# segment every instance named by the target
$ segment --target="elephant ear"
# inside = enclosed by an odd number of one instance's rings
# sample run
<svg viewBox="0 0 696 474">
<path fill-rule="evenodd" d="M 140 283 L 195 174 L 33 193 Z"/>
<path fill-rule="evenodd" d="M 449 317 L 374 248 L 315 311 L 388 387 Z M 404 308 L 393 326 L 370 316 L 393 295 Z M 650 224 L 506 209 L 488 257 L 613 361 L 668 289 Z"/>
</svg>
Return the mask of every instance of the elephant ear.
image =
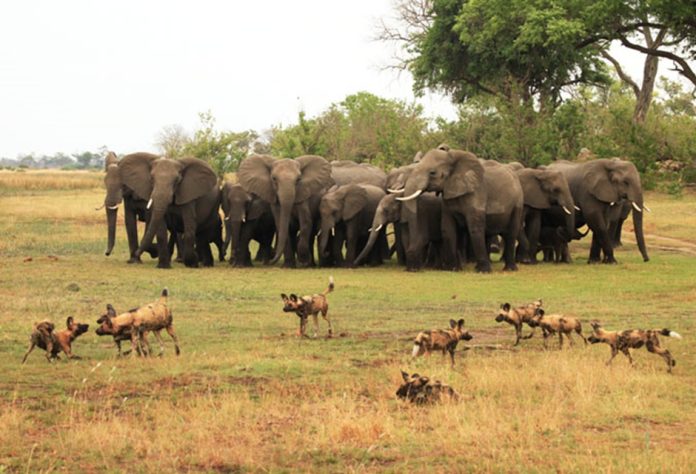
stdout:
<svg viewBox="0 0 696 474">
<path fill-rule="evenodd" d="M 547 209 L 550 207 L 551 203 L 547 193 L 542 189 L 542 182 L 544 178 L 544 173 L 537 170 L 523 169 L 516 173 L 520 181 L 522 187 L 525 205 L 537 209 Z"/>
<path fill-rule="evenodd" d="M 135 153 L 125 156 L 119 163 L 119 167 L 122 183 L 129 188 L 141 199 L 145 200 L 149 199 L 152 192 L 151 166 L 159 157 L 148 153 Z"/>
<path fill-rule="evenodd" d="M 474 154 L 459 150 L 447 151 L 450 157 L 453 161 L 451 174 L 445 181 L 443 186 L 444 190 L 443 195 L 443 199 L 452 199 L 466 194 L 473 193 L 483 185 L 483 180 L 484 168 Z"/>
<path fill-rule="evenodd" d="M 109 166 L 118 164 L 118 158 L 116 154 L 112 151 L 109 151 L 106 156 L 105 159 L 105 170 L 109 168 Z"/>
<path fill-rule="evenodd" d="M 237 179 L 246 192 L 255 194 L 268 203 L 274 203 L 276 200 L 276 194 L 274 191 L 271 176 L 271 172 L 273 164 L 276 160 L 272 157 L 267 155 L 254 155 L 247 158 L 242 161 L 237 172 Z"/>
<path fill-rule="evenodd" d="M 311 196 L 316 194 L 320 191 L 334 184 L 334 180 L 331 176 L 331 166 L 329 162 L 322 157 L 314 155 L 305 155 L 295 159 L 300 164 L 301 178 L 296 190 L 296 203 L 303 202 Z"/>
<path fill-rule="evenodd" d="M 591 162 L 591 165 L 584 174 L 584 181 L 586 188 L 594 197 L 603 202 L 609 203 L 618 201 L 619 198 L 618 193 L 610 180 L 609 173 L 610 171 L 605 164 L 599 161 Z"/>
<path fill-rule="evenodd" d="M 175 203 L 178 205 L 186 204 L 208 193 L 217 183 L 217 177 L 215 173 L 208 163 L 197 158 L 184 158 L 179 161 L 183 166 L 182 178 L 175 192 Z"/>
<path fill-rule="evenodd" d="M 349 220 L 356 216 L 359 211 L 364 208 L 367 202 L 367 191 L 363 187 L 355 185 L 348 185 L 346 191 L 346 193 L 343 205 L 342 218 L 344 221 Z"/>
</svg>

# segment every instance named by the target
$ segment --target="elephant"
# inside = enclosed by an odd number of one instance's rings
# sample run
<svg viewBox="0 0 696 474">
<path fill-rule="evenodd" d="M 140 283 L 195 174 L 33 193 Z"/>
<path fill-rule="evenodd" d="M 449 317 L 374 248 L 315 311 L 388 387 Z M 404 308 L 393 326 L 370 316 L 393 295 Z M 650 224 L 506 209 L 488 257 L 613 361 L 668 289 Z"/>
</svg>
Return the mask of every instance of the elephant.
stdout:
<svg viewBox="0 0 696 474">
<path fill-rule="evenodd" d="M 558 171 L 549 169 L 536 169 L 525 168 L 515 171 L 522 187 L 524 199 L 523 228 L 519 238 L 520 245 L 517 252 L 517 260 L 526 263 L 536 263 L 537 248 L 542 222 L 542 214 L 546 212 L 557 212 L 562 211 L 565 215 L 565 221 L 564 226 L 567 236 L 572 236 L 575 230 L 575 204 L 567 182 L 563 174 Z"/>
<path fill-rule="evenodd" d="M 182 245 L 185 266 L 197 268 L 200 258 L 204 266 L 213 266 L 213 261 L 208 242 L 216 227 L 220 225 L 219 207 L 220 193 L 215 172 L 205 161 L 195 158 L 184 158 L 177 160 L 136 153 L 123 158 L 120 164 L 124 184 L 134 190 L 138 196 L 148 196 L 147 209 L 151 208 L 151 216 L 144 235 L 134 256 L 138 257 L 149 246 L 156 234 L 159 253 L 158 268 L 171 268 L 170 255 L 167 248 L 167 220 L 174 222 L 181 218 Z"/>
<path fill-rule="evenodd" d="M 225 182 L 222 187 L 221 194 L 221 206 L 224 214 L 225 232 L 226 236 L 224 244 L 225 249 L 231 245 L 230 264 L 237 267 L 247 267 L 252 266 L 252 262 L 249 247 L 251 240 L 256 240 L 259 245 L 256 258 L 266 265 L 272 257 L 272 245 L 275 232 L 275 225 L 270 205 L 257 196 L 246 192 L 240 184 L 233 184 L 229 182 Z"/>
<path fill-rule="evenodd" d="M 134 255 L 138 247 L 138 239 L 137 222 L 147 222 L 149 215 L 147 208 L 147 201 L 150 196 L 139 196 L 134 189 L 126 185 L 122 177 L 123 170 L 121 164 L 114 152 L 108 152 L 105 161 L 105 176 L 104 181 L 106 189 L 106 196 L 103 205 L 106 209 L 108 240 L 105 256 L 109 256 L 112 252 L 115 244 L 116 224 L 119 205 L 123 202 L 125 224 L 129 248 L 129 258 L 128 263 L 141 263 L 140 256 Z M 159 156 L 146 153 L 136 153 L 123 158 L 128 162 L 135 156 L 145 159 L 157 159 Z M 158 250 L 156 246 L 151 245 L 145 250 L 154 258 L 158 258 Z"/>
<path fill-rule="evenodd" d="M 473 153 L 442 146 L 429 150 L 416 165 L 406 181 L 403 197 L 396 198 L 404 202 L 410 212 L 417 212 L 417 197 L 424 191 L 442 193 L 443 205 L 442 214 L 443 266 L 456 270 L 462 267 L 458 250 L 466 251 L 464 240 L 469 240 L 476 262 L 476 269 L 480 272 L 491 272 L 491 266 L 487 249 L 487 236 L 501 235 L 505 242 L 505 270 L 512 271 L 517 270 L 515 259 L 515 245 L 521 226 L 523 207 L 523 194 L 521 185 L 515 173 L 509 168 L 501 165 L 493 166 L 484 166 Z"/>
<path fill-rule="evenodd" d="M 333 187 L 327 191 L 321 199 L 319 207 L 321 228 L 321 233 L 319 239 L 319 255 L 325 258 L 329 256 L 329 237 L 334 233 L 337 226 L 342 224 L 345 240 L 346 252 L 343 265 L 349 267 L 355 267 L 358 252 L 367 241 L 371 229 L 369 229 L 380 201 L 386 194 L 384 190 L 376 186 L 365 184 L 349 184 Z M 382 253 L 380 247 L 374 248 L 370 256 L 370 264 L 382 264 Z M 382 248 L 386 247 L 386 239 L 385 228 L 377 231 L 379 235 L 378 240 L 384 242 Z"/>
<path fill-rule="evenodd" d="M 406 181 L 411 172 L 415 168 L 415 164 L 422 158 L 422 153 L 418 152 L 413 163 L 393 169 L 387 174 L 386 183 L 386 192 L 399 194 L 403 193 L 403 189 Z M 395 251 L 397 255 L 397 261 L 399 265 L 406 265 L 406 255 L 405 246 L 403 242 L 404 238 L 401 234 L 405 227 L 397 224 L 394 228 L 394 243 L 393 250 L 390 254 Z"/>
<path fill-rule="evenodd" d="M 226 247 L 222 237 L 222 221 L 218 215 L 217 219 L 196 233 L 196 248 L 199 260 L 208 260 L 209 245 L 204 245 L 205 242 L 215 245 L 218 251 L 218 257 L 220 262 L 225 261 L 226 251 Z M 184 249 L 183 244 L 184 225 L 181 216 L 173 213 L 167 213 L 165 216 L 165 221 L 170 232 L 169 245 L 169 253 L 172 257 L 176 245 L 177 255 L 176 262 L 183 262 Z M 199 241 L 204 246 L 199 249 Z M 212 258 L 212 253 L 209 257 Z"/>
<path fill-rule="evenodd" d="M 302 267 L 312 266 L 313 262 L 313 241 L 315 234 L 315 222 L 318 218 L 319 201 L 324 192 L 334 183 L 331 177 L 331 166 L 327 160 L 322 157 L 314 155 L 301 156 L 294 159 L 276 159 L 267 155 L 252 155 L 241 162 L 237 175 L 239 182 L 246 191 L 256 195 L 269 204 L 274 217 L 277 235 L 273 258 L 270 263 L 275 264 L 285 254 L 284 266 L 295 267 L 295 250 L 297 254 L 297 264 Z"/>
<path fill-rule="evenodd" d="M 415 214 L 409 213 L 397 198 L 397 194 L 387 194 L 381 200 L 378 206 L 371 226 L 369 240 L 356 260 L 356 264 L 363 260 L 373 248 L 381 229 L 389 223 L 394 224 L 395 234 L 400 235 L 405 249 L 407 270 L 416 270 L 422 267 L 425 262 L 431 263 L 436 267 L 439 263 L 439 257 L 442 237 L 441 232 L 441 198 L 434 193 L 423 193 L 417 199 L 417 210 Z"/>
<path fill-rule="evenodd" d="M 543 252 L 543 262 L 567 263 L 571 263 L 568 243 L 572 240 L 579 240 L 587 235 L 589 228 L 583 233 L 577 229 L 573 229 L 573 234 L 569 236 L 566 228 L 562 226 L 556 227 L 542 225 L 539 235 L 537 250 Z"/>
<path fill-rule="evenodd" d="M 331 162 L 331 175 L 335 184 L 340 186 L 353 183 L 356 184 L 368 184 L 376 186 L 385 190 L 386 178 L 386 174 L 381 168 L 365 163 L 358 163 L 348 160 L 335 160 Z"/>
<path fill-rule="evenodd" d="M 576 205 L 581 210 L 576 213 L 576 228 L 586 223 L 593 233 L 588 263 L 616 263 L 613 248 L 613 240 L 610 231 L 614 222 L 619 220 L 624 203 L 629 203 L 633 209 L 634 232 L 639 249 L 644 261 L 649 261 L 643 233 L 643 197 L 640 176 L 632 162 L 616 159 L 597 159 L 587 162 L 577 163 L 561 160 L 552 163 L 548 168 L 560 171 L 566 177 Z"/>
</svg>

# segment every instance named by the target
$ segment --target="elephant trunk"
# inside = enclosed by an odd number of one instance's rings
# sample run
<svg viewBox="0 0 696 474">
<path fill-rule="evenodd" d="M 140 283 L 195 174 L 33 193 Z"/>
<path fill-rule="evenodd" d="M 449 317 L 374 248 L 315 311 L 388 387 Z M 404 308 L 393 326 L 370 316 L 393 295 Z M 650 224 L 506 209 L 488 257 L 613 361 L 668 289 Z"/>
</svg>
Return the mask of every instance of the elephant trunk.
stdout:
<svg viewBox="0 0 696 474">
<path fill-rule="evenodd" d="M 360 264 L 363 259 L 370 253 L 378 237 L 382 227 L 385 225 L 386 221 L 384 213 L 379 207 L 373 219 L 372 225 L 367 243 L 355 260 L 356 265 Z"/>
<path fill-rule="evenodd" d="M 328 247 L 329 237 L 334 231 L 335 223 L 334 219 L 330 217 L 322 218 L 321 225 L 321 233 L 319 239 L 319 255 L 324 258 L 328 257 Z"/>
<path fill-rule="evenodd" d="M 284 251 L 286 246 L 289 233 L 291 214 L 295 199 L 295 188 L 278 193 L 278 197 L 280 204 L 280 211 L 278 221 L 276 224 L 277 228 L 276 246 L 273 258 L 270 263 L 275 264 L 278 262 Z"/>
<path fill-rule="evenodd" d="M 115 242 L 116 226 L 117 219 L 118 207 L 114 208 L 107 208 L 106 213 L 108 228 L 108 241 L 106 250 L 105 255 L 108 256 L 112 253 Z"/>
<path fill-rule="evenodd" d="M 231 220 L 229 216 L 230 215 L 226 215 L 223 221 L 224 225 L 225 233 L 225 239 L 223 243 L 223 247 L 226 252 L 229 248 L 231 258 L 234 256 L 234 245 L 231 246 L 232 242 L 232 236 L 233 228 Z"/>
<path fill-rule="evenodd" d="M 228 223 L 229 227 L 228 234 L 231 246 L 230 247 L 230 251 L 231 259 L 237 264 L 243 264 L 243 262 L 239 261 L 242 255 L 243 250 L 240 245 L 241 238 L 242 222 L 241 220 L 235 221 L 230 220 Z"/>
<path fill-rule="evenodd" d="M 565 214 L 565 219 L 567 234 L 569 236 L 573 236 L 576 232 L 575 219 L 575 215 L 576 211 L 574 209 L 574 205 L 569 206 L 570 214 Z"/>
<path fill-rule="evenodd" d="M 643 203 L 641 199 L 640 201 L 636 203 L 641 210 L 636 210 L 635 208 L 632 210 L 635 236 L 637 244 L 644 261 L 646 262 L 650 260 L 649 259 L 643 233 L 643 212 L 640 211 L 643 209 Z"/>
<path fill-rule="evenodd" d="M 135 254 L 137 258 L 150 247 L 155 236 L 160 227 L 161 226 L 165 225 L 165 217 L 167 206 L 161 207 L 157 206 L 153 206 L 148 224 L 145 233 Z"/>
</svg>

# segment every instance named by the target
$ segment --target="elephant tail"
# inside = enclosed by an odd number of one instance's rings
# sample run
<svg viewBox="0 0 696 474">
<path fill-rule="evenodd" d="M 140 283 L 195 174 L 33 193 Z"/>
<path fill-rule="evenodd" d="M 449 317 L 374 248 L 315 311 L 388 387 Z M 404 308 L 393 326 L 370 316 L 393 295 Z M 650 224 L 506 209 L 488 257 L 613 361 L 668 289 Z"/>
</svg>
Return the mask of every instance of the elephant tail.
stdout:
<svg viewBox="0 0 696 474">
<path fill-rule="evenodd" d="M 326 295 L 334 290 L 335 285 L 333 276 L 330 276 L 329 279 L 329 283 L 327 288 L 323 293 L 324 296 L 327 296 Z"/>
</svg>

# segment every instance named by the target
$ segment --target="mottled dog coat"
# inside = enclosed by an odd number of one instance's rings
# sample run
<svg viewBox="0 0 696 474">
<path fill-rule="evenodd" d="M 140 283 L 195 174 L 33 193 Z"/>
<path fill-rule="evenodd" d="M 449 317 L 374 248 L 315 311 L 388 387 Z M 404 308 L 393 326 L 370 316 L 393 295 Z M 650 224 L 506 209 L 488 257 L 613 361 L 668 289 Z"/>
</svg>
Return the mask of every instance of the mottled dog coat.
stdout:
<svg viewBox="0 0 696 474">
<path fill-rule="evenodd" d="M 420 332 L 415 338 L 412 353 L 413 357 L 424 354 L 428 354 L 437 350 L 442 351 L 443 356 L 449 351 L 452 366 L 454 366 L 454 353 L 460 340 L 470 340 L 473 338 L 468 331 L 464 330 L 464 318 L 458 321 L 450 320 L 450 329 L 442 330 L 433 330 Z"/>
<path fill-rule="evenodd" d="M 508 302 L 501 305 L 499 312 L 495 319 L 498 323 L 504 321 L 514 326 L 516 334 L 516 340 L 514 345 L 518 345 L 522 336 L 522 327 L 523 323 L 529 324 L 536 312 L 542 305 L 542 300 L 540 299 L 526 305 L 513 308 Z M 524 339 L 528 339 L 532 337 L 534 333 L 534 327 L 532 327 L 532 331 L 529 335 L 524 337 Z"/>
<path fill-rule="evenodd" d="M 436 380 L 432 381 L 429 377 L 420 375 L 416 373 L 410 375 L 402 370 L 402 376 L 404 383 L 400 386 L 396 392 L 397 397 L 415 404 L 427 404 L 441 401 L 446 398 L 455 401 L 459 400 L 459 396 L 453 388 Z"/>
<path fill-rule="evenodd" d="M 321 313 L 323 318 L 328 322 L 328 336 L 332 337 L 333 331 L 331 322 L 328 316 L 328 302 L 327 295 L 334 290 L 334 279 L 330 275 L 328 287 L 321 294 L 307 295 L 300 298 L 294 293 L 289 296 L 284 293 L 280 294 L 284 304 L 283 312 L 295 312 L 300 319 L 300 325 L 299 336 L 306 336 L 306 326 L 308 318 L 311 315 L 314 321 L 314 335 L 316 338 L 318 331 L 318 314 Z"/>
<path fill-rule="evenodd" d="M 149 346 L 146 353 L 143 343 L 148 344 L 144 334 L 149 331 L 153 331 L 160 344 L 160 354 L 165 350 L 160 333 L 162 329 L 166 330 L 174 342 L 176 355 L 180 354 L 178 339 L 174 331 L 172 313 L 168 306 L 168 290 L 165 288 L 156 302 L 117 315 L 115 309 L 111 304 L 107 304 L 107 313 L 99 318 L 100 326 L 96 331 L 98 335 L 110 334 L 121 339 L 126 333 L 130 333 L 132 346 L 144 354 L 150 354 Z"/>
<path fill-rule="evenodd" d="M 559 347 L 563 348 L 563 336 L 564 334 L 572 346 L 573 342 L 571 336 L 573 332 L 577 333 L 583 340 L 586 345 L 588 341 L 582 333 L 582 326 L 580 321 L 575 317 L 557 314 L 545 314 L 544 309 L 538 308 L 535 315 L 529 323 L 530 327 L 541 327 L 544 339 L 544 347 L 547 347 L 547 338 L 552 335 L 558 334 L 559 338 Z"/>
<path fill-rule="evenodd" d="M 633 364 L 633 360 L 631 355 L 629 349 L 637 349 L 645 346 L 648 351 L 659 355 L 665 360 L 670 374 L 676 362 L 669 351 L 660 346 L 658 335 L 682 339 L 681 335 L 668 329 L 658 329 L 646 330 L 636 329 L 620 331 L 608 331 L 604 330 L 598 321 L 594 321 L 590 324 L 593 328 L 593 334 L 587 339 L 593 344 L 601 342 L 608 344 L 611 349 L 611 358 L 605 363 L 609 366 L 619 351 L 628 357 L 630 363 Z"/>
<path fill-rule="evenodd" d="M 30 344 L 28 350 L 23 357 L 22 364 L 24 364 L 28 356 L 36 346 L 46 351 L 46 357 L 49 362 L 53 359 L 59 359 L 58 353 L 63 351 L 68 358 L 80 358 L 71 352 L 71 344 L 76 338 L 88 330 L 88 324 L 77 323 L 71 315 L 66 322 L 66 329 L 54 332 L 55 326 L 51 321 L 46 320 L 35 323 L 33 332 L 30 337 Z"/>
</svg>

